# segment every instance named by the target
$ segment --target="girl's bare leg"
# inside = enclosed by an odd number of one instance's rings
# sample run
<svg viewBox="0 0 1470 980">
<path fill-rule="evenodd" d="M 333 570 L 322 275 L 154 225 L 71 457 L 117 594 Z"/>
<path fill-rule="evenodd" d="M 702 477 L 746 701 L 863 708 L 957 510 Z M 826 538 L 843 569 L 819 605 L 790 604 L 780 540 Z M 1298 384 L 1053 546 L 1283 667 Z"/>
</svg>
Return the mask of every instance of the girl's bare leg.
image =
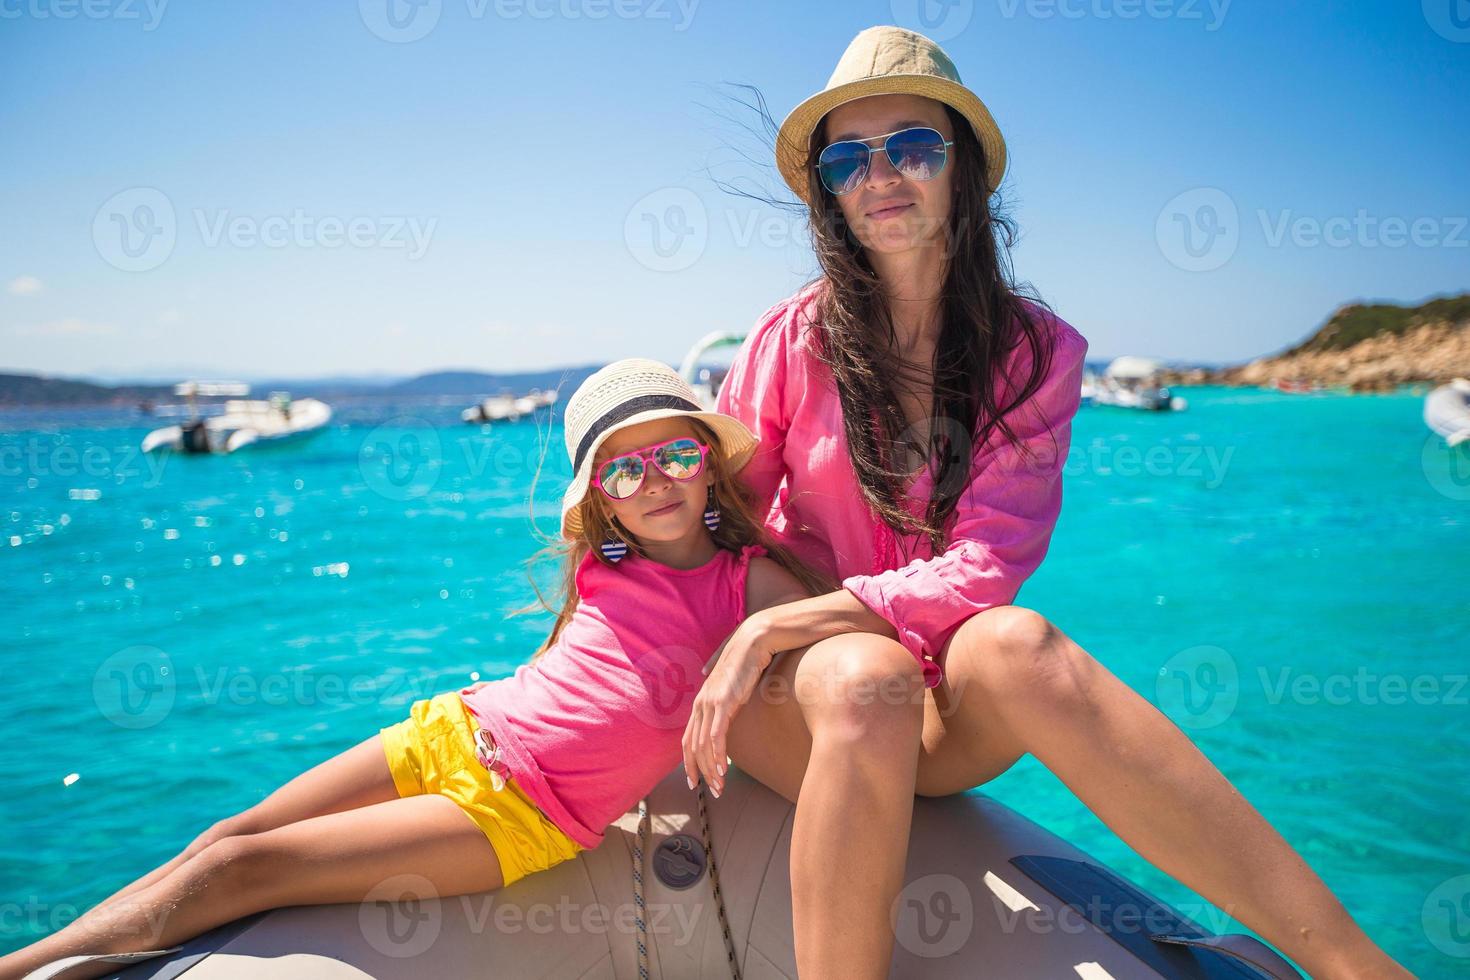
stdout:
<svg viewBox="0 0 1470 980">
<path fill-rule="evenodd" d="M 896 642 L 870 633 L 820 641 L 798 654 L 785 654 L 767 676 L 789 682 L 779 697 L 774 686 L 765 686 L 737 717 L 727 742 L 734 760 L 760 779 L 763 773 L 749 764 L 756 753 L 770 751 L 802 760 L 799 768 L 766 767 L 766 774 L 782 772 L 780 791 L 797 803 L 791 846 L 791 882 L 797 967 L 802 978 L 881 978 L 887 976 L 894 940 L 888 912 L 902 888 L 922 718 L 922 676 L 912 656 Z M 841 868 L 841 888 L 833 888 L 832 872 Z"/>
<path fill-rule="evenodd" d="M 0 959 L 0 980 L 13 980 L 38 967 L 70 955 L 137 951 L 174 946 L 222 924 L 263 910 L 296 905 L 361 902 L 393 876 L 405 875 L 404 888 L 394 890 L 394 900 L 426 880 L 424 898 L 469 894 L 499 888 L 503 882 L 499 861 L 483 833 L 446 797 L 427 793 L 306 819 L 261 833 L 225 838 L 210 844 L 160 880 L 131 895 L 96 908 L 53 935 Z M 117 969 L 106 964 L 68 974 L 68 979 L 99 976 Z"/>
<path fill-rule="evenodd" d="M 297 776 L 276 790 L 261 802 L 238 814 L 218 821 L 202 833 L 175 858 L 116 892 L 98 904 L 105 905 L 162 879 L 210 844 L 227 837 L 264 832 L 309 818 L 397 799 L 398 795 L 385 756 L 381 735 L 376 734 Z"/>
<path fill-rule="evenodd" d="M 967 621 L 951 640 L 944 658 L 946 681 L 928 712 L 917 786 L 922 794 L 939 795 L 962 791 L 1008 768 L 1024 751 L 1032 754 L 1065 783 L 1088 808 L 1143 857 L 1270 941 L 1315 978 L 1411 977 L 1369 939 L 1319 877 L 1176 725 L 1039 614 L 1014 605 L 988 609 Z"/>
</svg>

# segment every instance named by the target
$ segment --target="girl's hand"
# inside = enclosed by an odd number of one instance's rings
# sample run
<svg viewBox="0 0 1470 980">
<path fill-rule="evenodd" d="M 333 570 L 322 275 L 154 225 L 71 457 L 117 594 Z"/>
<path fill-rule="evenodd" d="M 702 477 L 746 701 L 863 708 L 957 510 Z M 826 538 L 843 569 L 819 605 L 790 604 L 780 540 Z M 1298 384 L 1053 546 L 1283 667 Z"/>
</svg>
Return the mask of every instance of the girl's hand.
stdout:
<svg viewBox="0 0 1470 980">
<path fill-rule="evenodd" d="M 704 669 L 707 676 L 694 700 L 690 718 L 682 741 L 686 776 L 692 790 L 701 774 L 717 798 L 723 789 L 727 755 L 726 737 L 735 714 L 752 696 L 761 675 L 774 657 L 775 651 L 768 649 L 762 638 L 763 631 L 756 615 L 744 621 L 721 645 Z"/>
</svg>

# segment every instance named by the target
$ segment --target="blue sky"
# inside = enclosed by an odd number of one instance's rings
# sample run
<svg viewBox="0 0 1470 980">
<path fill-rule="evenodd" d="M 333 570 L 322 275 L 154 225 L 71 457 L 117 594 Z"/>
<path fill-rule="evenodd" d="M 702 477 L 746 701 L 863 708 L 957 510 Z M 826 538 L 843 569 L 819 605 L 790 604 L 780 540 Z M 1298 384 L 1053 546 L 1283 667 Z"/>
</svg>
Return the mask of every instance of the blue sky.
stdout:
<svg viewBox="0 0 1470 980">
<path fill-rule="evenodd" d="M 1470 288 L 1470 1 L 1347 2 L 1270 0 L 893 0 L 811 4 L 724 0 L 459 0 L 211 3 L 181 0 L 0 0 L 0 334 L 0 370 L 117 375 L 165 372 L 278 377 L 455 369 L 520 370 L 643 355 L 672 361 L 709 329 L 742 330 L 815 271 L 799 220 L 720 191 L 710 175 L 782 186 L 738 121 L 725 83 L 758 85 L 777 119 L 823 84 L 850 38 L 871 24 L 902 23 L 938 38 L 999 121 L 1012 157 L 1003 195 L 1023 230 L 1015 266 L 1090 342 L 1094 359 L 1129 353 L 1209 361 L 1239 361 L 1296 342 L 1347 300 L 1413 301 Z"/>
</svg>

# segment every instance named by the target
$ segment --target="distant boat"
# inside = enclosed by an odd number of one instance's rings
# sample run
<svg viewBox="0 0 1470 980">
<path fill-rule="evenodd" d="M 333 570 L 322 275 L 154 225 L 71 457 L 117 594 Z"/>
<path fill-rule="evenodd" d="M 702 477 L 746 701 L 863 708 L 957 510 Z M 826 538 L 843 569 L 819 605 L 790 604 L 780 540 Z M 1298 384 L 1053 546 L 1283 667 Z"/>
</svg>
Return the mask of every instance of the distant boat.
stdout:
<svg viewBox="0 0 1470 980">
<path fill-rule="evenodd" d="M 692 386 L 705 409 L 714 410 L 719 388 L 728 372 L 730 366 L 706 364 L 703 360 L 707 354 L 717 350 L 738 348 L 746 338 L 746 334 L 721 331 L 714 331 L 704 336 L 692 346 L 681 363 L 679 373 Z"/>
<path fill-rule="evenodd" d="M 1164 365 L 1155 359 L 1132 356 L 1123 356 L 1113 359 L 1101 377 L 1090 376 L 1084 380 L 1083 395 L 1091 404 L 1147 411 L 1181 411 L 1187 408 L 1187 402 L 1184 398 L 1172 395 L 1168 387 L 1160 383 Z"/>
<path fill-rule="evenodd" d="M 1444 438 L 1450 447 L 1454 447 L 1470 441 L 1470 381 L 1465 378 L 1455 378 L 1451 382 L 1433 389 L 1426 397 L 1423 410 L 1424 419 L 1429 428 Z"/>
<path fill-rule="evenodd" d="M 1315 393 L 1321 390 L 1321 386 L 1317 382 L 1304 379 L 1276 379 L 1270 384 L 1274 389 L 1284 393 L 1299 394 Z"/>
<path fill-rule="evenodd" d="M 192 454 L 231 453 L 250 445 L 281 442 L 311 434 L 325 427 L 332 417 L 330 406 L 314 398 L 293 399 L 287 392 L 271 392 L 268 400 L 248 400 L 238 396 L 249 394 L 249 385 L 237 382 L 190 382 L 176 384 L 174 394 L 188 398 L 189 420 L 153 430 L 141 441 L 144 453 L 166 448 Z M 222 413 L 205 417 L 200 414 L 195 400 L 197 396 L 212 397 L 227 396 Z"/>
<path fill-rule="evenodd" d="M 461 417 L 465 423 L 480 424 L 498 421 L 515 421 L 532 414 L 539 408 L 551 405 L 558 400 L 558 391 L 554 389 L 542 390 L 533 388 L 530 393 L 520 396 L 504 394 L 489 397 L 462 412 Z"/>
</svg>

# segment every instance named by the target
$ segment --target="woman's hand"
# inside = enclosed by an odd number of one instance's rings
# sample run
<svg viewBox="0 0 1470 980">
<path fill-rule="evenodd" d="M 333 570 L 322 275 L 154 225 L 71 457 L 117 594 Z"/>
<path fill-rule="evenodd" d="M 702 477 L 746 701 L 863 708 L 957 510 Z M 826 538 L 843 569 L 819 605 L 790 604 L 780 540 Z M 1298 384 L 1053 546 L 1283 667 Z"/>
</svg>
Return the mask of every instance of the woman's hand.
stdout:
<svg viewBox="0 0 1470 980">
<path fill-rule="evenodd" d="M 773 659 L 775 652 L 765 640 L 764 620 L 757 614 L 746 619 L 721 645 L 704 669 L 707 676 L 694 700 L 690 718 L 682 741 L 686 776 L 692 790 L 701 774 L 717 798 L 722 793 L 726 771 L 726 737 L 734 716 L 751 697 L 763 672 Z"/>
</svg>

